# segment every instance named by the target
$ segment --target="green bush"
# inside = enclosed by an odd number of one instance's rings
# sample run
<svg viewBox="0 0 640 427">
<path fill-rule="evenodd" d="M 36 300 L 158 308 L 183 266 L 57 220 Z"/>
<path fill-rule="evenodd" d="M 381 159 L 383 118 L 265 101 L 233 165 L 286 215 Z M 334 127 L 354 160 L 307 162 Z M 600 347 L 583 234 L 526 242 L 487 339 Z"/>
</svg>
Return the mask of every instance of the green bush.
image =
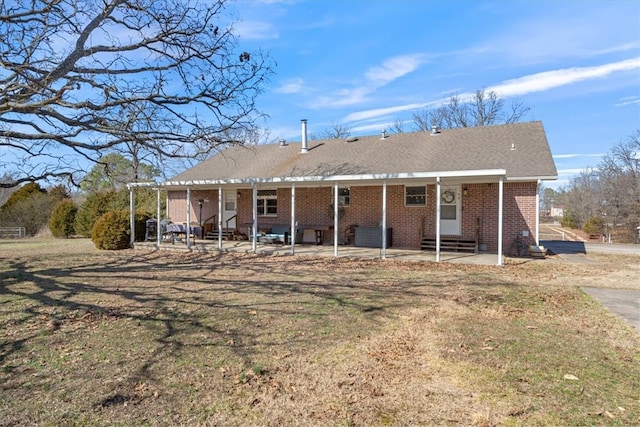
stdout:
<svg viewBox="0 0 640 427">
<path fill-rule="evenodd" d="M 58 238 L 62 237 L 67 238 L 73 235 L 75 231 L 74 228 L 75 217 L 78 209 L 71 199 L 64 199 L 56 205 L 48 222 L 49 228 L 53 236 Z"/>
<path fill-rule="evenodd" d="M 590 217 L 583 225 L 583 231 L 588 234 L 601 234 L 604 228 L 604 223 L 602 218 L 596 217 Z"/>
<path fill-rule="evenodd" d="M 94 224 L 91 234 L 91 238 L 97 249 L 114 250 L 126 249 L 129 247 L 130 237 L 129 212 L 125 210 L 111 211 L 104 214 Z"/>
<path fill-rule="evenodd" d="M 562 217 L 560 222 L 563 227 L 571 228 L 573 229 L 577 228 L 577 221 L 575 217 L 569 210 L 565 210 Z"/>
<path fill-rule="evenodd" d="M 118 206 L 118 200 L 117 193 L 112 190 L 89 194 L 78 210 L 75 222 L 75 227 L 76 233 L 85 237 L 92 237 L 92 230 L 97 220 L 106 213 L 110 211 L 126 209 L 126 205 L 122 206 Z"/>
</svg>

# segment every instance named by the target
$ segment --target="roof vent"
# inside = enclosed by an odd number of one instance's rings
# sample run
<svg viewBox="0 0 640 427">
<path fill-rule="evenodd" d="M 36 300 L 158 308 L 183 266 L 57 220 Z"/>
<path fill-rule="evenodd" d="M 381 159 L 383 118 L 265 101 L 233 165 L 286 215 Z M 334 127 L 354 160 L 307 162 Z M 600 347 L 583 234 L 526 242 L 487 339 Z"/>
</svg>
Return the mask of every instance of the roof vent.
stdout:
<svg viewBox="0 0 640 427">
<path fill-rule="evenodd" d="M 510 149 L 511 151 L 515 151 L 516 150 L 516 146 L 515 143 L 512 143 Z"/>
<path fill-rule="evenodd" d="M 283 147 L 288 145 L 285 139 L 280 139 L 279 142 L 280 147 Z"/>
<path fill-rule="evenodd" d="M 346 140 L 347 143 L 354 142 L 358 140 L 358 137 L 354 136 L 350 137 L 349 136 Z"/>
<path fill-rule="evenodd" d="M 437 126 L 436 125 L 432 125 L 431 130 L 431 135 L 436 135 L 440 133 L 440 132 Z"/>
<path fill-rule="evenodd" d="M 383 129 L 381 131 L 381 140 L 382 140 L 386 139 L 387 135 L 386 136 L 386 131 L 387 130 Z"/>
</svg>

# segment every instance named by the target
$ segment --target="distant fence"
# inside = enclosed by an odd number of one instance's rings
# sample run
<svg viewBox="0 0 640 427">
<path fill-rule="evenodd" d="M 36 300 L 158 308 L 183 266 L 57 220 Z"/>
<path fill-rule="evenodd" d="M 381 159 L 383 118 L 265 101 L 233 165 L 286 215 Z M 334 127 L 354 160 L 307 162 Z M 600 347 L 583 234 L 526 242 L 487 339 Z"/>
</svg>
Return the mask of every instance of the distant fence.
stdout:
<svg viewBox="0 0 640 427">
<path fill-rule="evenodd" d="M 22 238 L 26 237 L 25 227 L 0 227 L 0 238 Z"/>
</svg>

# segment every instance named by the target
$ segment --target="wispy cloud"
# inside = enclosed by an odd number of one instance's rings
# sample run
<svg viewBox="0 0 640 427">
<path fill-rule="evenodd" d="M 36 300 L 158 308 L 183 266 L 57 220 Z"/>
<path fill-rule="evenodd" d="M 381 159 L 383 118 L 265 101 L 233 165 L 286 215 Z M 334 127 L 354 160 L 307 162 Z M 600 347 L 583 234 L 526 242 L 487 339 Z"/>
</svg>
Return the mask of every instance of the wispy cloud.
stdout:
<svg viewBox="0 0 640 427">
<path fill-rule="evenodd" d="M 598 157 L 602 157 L 606 154 L 601 153 L 589 154 L 580 153 L 582 154 L 557 154 L 553 155 L 554 160 L 555 159 L 563 159 L 576 158 L 580 158 L 584 157 L 587 158 Z"/>
<path fill-rule="evenodd" d="M 538 73 L 509 80 L 487 88 L 487 90 L 494 91 L 504 97 L 510 97 L 523 95 L 536 92 L 541 92 L 591 79 L 603 78 L 617 72 L 630 71 L 640 69 L 640 57 L 593 67 L 575 67 Z M 361 120 L 368 120 L 394 113 L 426 108 L 433 108 L 447 102 L 449 98 L 443 98 L 426 103 L 412 103 L 391 107 L 374 109 L 355 112 L 346 116 L 344 121 L 349 122 Z M 640 103 L 640 97 L 630 97 L 622 99 L 618 106 Z M 473 95 L 472 91 L 458 94 L 459 99 L 463 101 L 470 99 Z"/>
<path fill-rule="evenodd" d="M 384 86 L 416 70 L 424 61 L 423 55 L 417 54 L 413 55 L 407 55 L 397 56 L 386 60 L 380 65 L 372 67 L 365 72 L 364 77 L 358 84 L 352 87 L 340 89 L 329 95 L 321 96 L 313 102 L 314 108 L 341 107 L 362 103 L 367 100 L 367 96 Z"/>
<path fill-rule="evenodd" d="M 304 86 L 304 80 L 299 77 L 292 79 L 286 81 L 280 86 L 275 89 L 276 93 L 289 94 L 294 94 L 299 93 L 303 90 Z"/>
<path fill-rule="evenodd" d="M 588 170 L 598 170 L 595 168 L 570 168 L 566 169 L 559 169 L 558 171 L 558 175 L 560 176 L 573 175 L 579 174 Z"/>
<path fill-rule="evenodd" d="M 240 38 L 251 40 L 256 40 L 275 39 L 279 37 L 279 33 L 273 26 L 273 25 L 267 22 L 257 21 L 241 21 L 234 24 L 234 26 Z"/>
<path fill-rule="evenodd" d="M 379 87 L 387 84 L 401 77 L 414 71 L 422 62 L 421 55 L 405 55 L 391 58 L 387 60 L 380 66 L 376 66 L 369 69 L 365 74 L 368 81 Z"/>
<path fill-rule="evenodd" d="M 413 103 L 409 104 L 391 107 L 367 110 L 363 111 L 355 112 L 348 115 L 344 118 L 344 122 L 350 122 L 363 120 L 367 120 L 396 113 L 424 108 L 428 107 L 431 104 L 425 103 Z"/>
<path fill-rule="evenodd" d="M 605 77 L 615 72 L 628 71 L 640 69 L 640 57 L 631 59 L 592 67 L 575 67 L 538 73 L 523 77 L 506 81 L 502 83 L 488 88 L 506 97 L 523 95 L 535 92 L 539 92 L 588 80 Z"/>
<path fill-rule="evenodd" d="M 625 97 L 620 99 L 620 102 L 616 103 L 615 106 L 617 107 L 621 107 L 625 106 L 632 105 L 640 104 L 640 96 L 628 96 L 630 97 Z"/>
</svg>

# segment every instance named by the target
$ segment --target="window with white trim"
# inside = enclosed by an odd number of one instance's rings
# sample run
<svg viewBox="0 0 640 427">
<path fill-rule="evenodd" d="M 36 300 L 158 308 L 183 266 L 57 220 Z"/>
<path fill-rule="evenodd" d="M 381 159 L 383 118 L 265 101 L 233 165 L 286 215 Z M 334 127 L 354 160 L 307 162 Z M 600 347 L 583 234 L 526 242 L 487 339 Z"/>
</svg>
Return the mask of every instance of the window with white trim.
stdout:
<svg viewBox="0 0 640 427">
<path fill-rule="evenodd" d="M 342 188 L 338 188 L 338 202 L 339 206 L 343 207 L 347 207 L 350 206 L 350 188 L 346 187 L 340 187 Z M 333 190 L 332 188 L 332 192 L 333 194 Z"/>
<path fill-rule="evenodd" d="M 277 190 L 257 190 L 257 212 L 258 216 L 277 216 Z"/>
<path fill-rule="evenodd" d="M 426 206 L 426 186 L 405 186 L 405 206 Z"/>
</svg>

